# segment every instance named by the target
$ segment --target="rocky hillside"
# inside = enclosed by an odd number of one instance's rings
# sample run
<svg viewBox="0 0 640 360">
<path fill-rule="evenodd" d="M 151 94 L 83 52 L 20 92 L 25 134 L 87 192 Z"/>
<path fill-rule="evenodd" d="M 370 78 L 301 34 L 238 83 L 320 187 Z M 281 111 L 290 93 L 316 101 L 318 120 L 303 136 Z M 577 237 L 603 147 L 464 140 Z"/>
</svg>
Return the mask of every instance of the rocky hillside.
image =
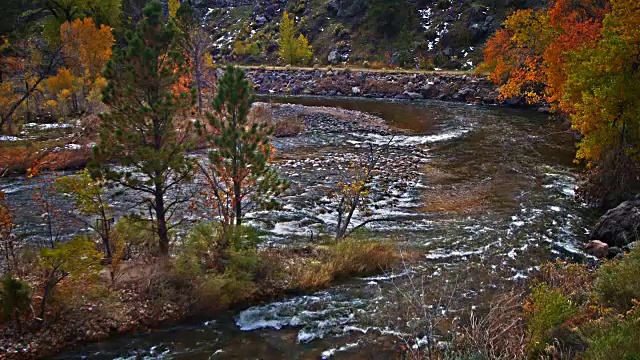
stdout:
<svg viewBox="0 0 640 360">
<path fill-rule="evenodd" d="M 472 69 L 481 59 L 482 49 L 486 40 L 502 23 L 506 15 L 512 10 L 531 7 L 536 8 L 546 5 L 546 0 L 292 0 L 192 0 L 215 40 L 214 54 L 217 60 L 239 60 L 246 63 L 277 63 L 277 49 L 278 25 L 285 10 L 295 15 L 299 30 L 308 37 L 314 48 L 314 64 L 336 64 L 345 62 L 360 65 L 367 60 L 373 67 L 388 64 L 409 68 Z"/>
</svg>

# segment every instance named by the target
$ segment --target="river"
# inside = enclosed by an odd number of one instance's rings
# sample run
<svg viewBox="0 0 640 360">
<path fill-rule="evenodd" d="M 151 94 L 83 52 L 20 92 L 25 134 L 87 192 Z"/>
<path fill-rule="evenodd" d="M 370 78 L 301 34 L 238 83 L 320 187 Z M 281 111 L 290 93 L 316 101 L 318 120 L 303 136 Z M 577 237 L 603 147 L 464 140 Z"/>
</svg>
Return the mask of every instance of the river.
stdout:
<svg viewBox="0 0 640 360">
<path fill-rule="evenodd" d="M 294 241 L 310 241 L 311 236 L 332 230 L 331 199 L 326 192 L 339 174 L 337 170 L 362 155 L 368 147 L 380 149 L 389 144 L 374 182 L 370 214 L 358 214 L 355 221 L 363 221 L 366 216 L 395 217 L 403 221 L 373 223 L 367 230 L 367 236 L 395 239 L 403 250 L 422 253 L 418 259 L 392 273 L 377 277 L 352 280 L 316 294 L 289 298 L 281 301 L 223 314 L 218 319 L 196 319 L 148 333 L 122 336 L 62 353 L 58 358 L 125 359 L 238 359 L 397 358 L 397 343 L 393 342 L 397 321 L 385 320 L 396 306 L 392 294 L 408 278 L 418 279 L 438 307 L 444 294 L 451 293 L 456 303 L 442 310 L 456 319 L 470 309 L 484 306 L 497 292 L 523 283 L 538 270 L 541 263 L 558 258 L 585 259 L 581 244 L 596 215 L 574 199 L 578 168 L 572 162 L 575 148 L 573 135 L 543 115 L 532 111 L 431 101 L 403 102 L 325 98 L 264 98 L 260 101 L 342 109 L 378 115 L 390 126 L 404 131 L 401 135 L 361 130 L 356 126 L 340 132 L 318 129 L 293 138 L 274 139 L 274 145 L 280 152 L 274 164 L 292 183 L 293 190 L 282 200 L 284 206 L 278 211 L 251 213 L 249 223 L 268 232 L 267 245 L 278 246 Z M 4 181 L 0 186 L 7 192 L 10 201 L 27 201 L 32 186 L 17 178 Z M 37 214 L 24 209 L 25 218 L 38 225 Z"/>
</svg>

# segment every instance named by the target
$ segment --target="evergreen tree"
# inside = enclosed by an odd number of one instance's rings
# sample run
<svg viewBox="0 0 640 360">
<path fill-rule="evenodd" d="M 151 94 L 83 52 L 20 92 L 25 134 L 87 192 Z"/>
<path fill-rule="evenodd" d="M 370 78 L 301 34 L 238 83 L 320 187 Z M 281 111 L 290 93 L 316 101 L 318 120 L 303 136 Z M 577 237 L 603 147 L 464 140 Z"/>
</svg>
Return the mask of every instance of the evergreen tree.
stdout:
<svg viewBox="0 0 640 360">
<path fill-rule="evenodd" d="M 279 29 L 279 38 L 278 42 L 279 48 L 279 54 L 286 64 L 292 65 L 297 63 L 309 61 L 312 56 L 312 49 L 306 37 L 301 34 L 296 38 L 296 31 L 294 17 L 285 11 Z"/>
<path fill-rule="evenodd" d="M 128 46 L 122 51 L 116 51 L 113 59 L 107 66 L 105 77 L 110 81 L 103 93 L 103 101 L 110 107 L 110 112 L 101 116 L 100 141 L 94 152 L 93 168 L 106 178 L 124 187 L 141 193 L 154 217 L 154 228 L 159 239 L 159 249 L 162 254 L 168 254 L 170 220 L 177 207 L 186 200 L 170 195 L 191 176 L 192 165 L 185 156 L 187 151 L 190 126 L 188 121 L 179 121 L 194 104 L 194 93 L 175 94 L 174 88 L 186 71 L 183 56 L 176 50 L 177 28 L 162 18 L 162 8 L 159 2 L 153 0 L 144 9 L 145 17 L 133 32 L 127 34 Z M 114 168 L 102 165 L 109 161 L 118 161 L 123 167 Z"/>
<path fill-rule="evenodd" d="M 396 1 L 380 0 L 369 0 L 367 4 L 367 18 L 372 27 L 378 32 L 383 34 L 386 43 L 388 44 L 389 40 L 404 31 L 411 31 L 417 21 L 417 11 L 414 5 L 405 0 Z"/>
<path fill-rule="evenodd" d="M 254 100 L 254 95 L 242 69 L 229 65 L 219 83 L 218 93 L 213 102 L 214 114 L 207 114 L 209 125 L 201 128 L 213 149 L 209 154 L 209 165 L 200 164 L 209 186 L 208 197 L 209 205 L 217 211 L 226 229 L 230 225 L 240 226 L 246 212 L 257 207 L 272 204 L 274 199 L 286 188 L 287 183 L 278 177 L 275 171 L 267 167 L 272 150 L 269 139 L 274 129 L 260 119 L 250 119 L 249 113 Z"/>
</svg>

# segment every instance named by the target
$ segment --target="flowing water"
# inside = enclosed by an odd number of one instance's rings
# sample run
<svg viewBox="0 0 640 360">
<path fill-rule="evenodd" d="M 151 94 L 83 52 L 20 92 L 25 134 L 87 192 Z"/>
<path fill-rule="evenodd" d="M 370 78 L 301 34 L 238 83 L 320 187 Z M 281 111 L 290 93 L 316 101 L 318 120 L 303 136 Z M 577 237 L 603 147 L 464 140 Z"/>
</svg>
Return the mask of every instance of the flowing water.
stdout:
<svg viewBox="0 0 640 360">
<path fill-rule="evenodd" d="M 274 144 L 279 151 L 276 166 L 293 183 L 280 211 L 250 213 L 249 223 L 268 232 L 267 244 L 277 246 L 292 242 L 314 241 L 314 236 L 332 231 L 335 225 L 335 202 L 328 190 L 349 171 L 350 165 L 366 157 L 371 150 L 380 156 L 370 199 L 369 213 L 357 212 L 353 224 L 373 218 L 394 220 L 372 223 L 366 228 L 369 236 L 396 239 L 402 248 L 420 255 L 404 268 L 383 276 L 355 279 L 316 294 L 295 297 L 223 315 L 216 319 L 197 319 L 150 333 L 122 336 L 62 354 L 59 358 L 139 358 L 240 359 L 397 358 L 391 339 L 397 330 L 393 321 L 379 321 L 396 306 L 388 292 L 409 275 L 419 276 L 436 298 L 450 289 L 455 292 L 455 307 L 460 311 L 485 304 L 496 292 L 522 282 L 534 274 L 541 263 L 558 258 L 584 259 L 581 243 L 595 216 L 574 199 L 577 169 L 572 163 L 574 147 L 572 134 L 556 125 L 544 115 L 529 111 L 429 101 L 416 103 L 364 100 L 316 98 L 272 98 L 264 101 L 296 103 L 282 108 L 308 106 L 318 111 L 323 107 L 339 108 L 377 115 L 385 120 L 389 126 L 404 130 L 400 136 L 382 128 L 344 127 L 337 131 L 329 126 L 315 126 L 300 136 L 275 140 Z M 12 201 L 26 201 L 33 186 L 14 178 L 0 184 Z M 38 214 L 23 208 L 24 229 L 39 225 Z"/>
</svg>

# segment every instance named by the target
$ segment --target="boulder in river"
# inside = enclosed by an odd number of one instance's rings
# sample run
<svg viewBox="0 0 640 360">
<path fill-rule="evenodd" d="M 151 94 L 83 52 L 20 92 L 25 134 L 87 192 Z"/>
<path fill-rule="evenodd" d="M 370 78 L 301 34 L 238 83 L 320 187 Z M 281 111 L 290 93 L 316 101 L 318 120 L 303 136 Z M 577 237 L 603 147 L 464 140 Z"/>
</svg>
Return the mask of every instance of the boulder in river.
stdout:
<svg viewBox="0 0 640 360">
<path fill-rule="evenodd" d="M 590 255 L 594 256 L 598 258 L 604 258 L 608 256 L 609 250 L 609 245 L 601 241 L 597 240 L 591 240 L 585 247 L 585 252 Z"/>
<path fill-rule="evenodd" d="M 618 207 L 610 210 L 604 215 L 599 220 L 590 236 L 591 240 L 599 240 L 606 243 L 610 246 L 614 246 L 622 248 L 635 241 L 640 240 L 640 200 L 633 200 L 621 203 Z"/>
</svg>

